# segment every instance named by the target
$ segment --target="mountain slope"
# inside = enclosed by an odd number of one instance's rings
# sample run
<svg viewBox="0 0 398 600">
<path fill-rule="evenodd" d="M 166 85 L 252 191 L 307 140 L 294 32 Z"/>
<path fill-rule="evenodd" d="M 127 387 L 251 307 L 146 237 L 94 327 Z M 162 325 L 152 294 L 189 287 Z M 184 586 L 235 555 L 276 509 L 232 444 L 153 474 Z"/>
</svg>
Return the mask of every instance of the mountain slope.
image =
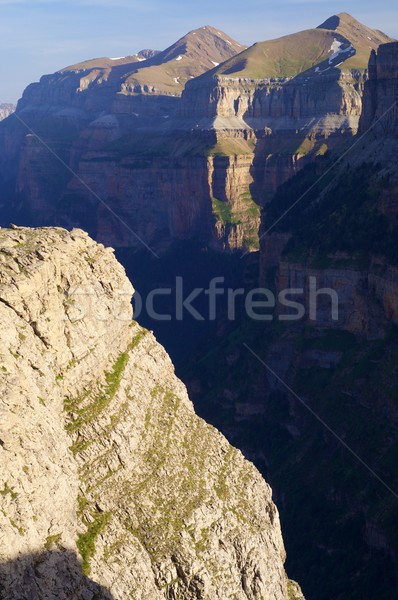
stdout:
<svg viewBox="0 0 398 600">
<path fill-rule="evenodd" d="M 246 48 L 222 32 L 210 26 L 205 26 L 190 32 L 171 46 L 141 66 L 136 68 L 135 72 L 127 77 L 122 86 L 123 92 L 135 91 L 138 86 L 167 94 L 171 93 L 180 95 L 186 82 L 213 68 Z"/>
<path fill-rule="evenodd" d="M 354 68 L 361 69 L 366 69 L 371 50 L 376 49 L 380 44 L 392 41 L 389 37 L 380 32 L 370 29 L 346 13 L 342 13 L 330 18 L 317 28 L 304 31 L 272 40 L 257 43 L 222 65 L 212 72 L 217 75 L 230 75 L 236 77 L 247 77 L 255 79 L 293 77 L 326 61 L 333 57 L 340 60 L 333 61 L 333 65 L 342 63 L 342 70 Z"/>
</svg>

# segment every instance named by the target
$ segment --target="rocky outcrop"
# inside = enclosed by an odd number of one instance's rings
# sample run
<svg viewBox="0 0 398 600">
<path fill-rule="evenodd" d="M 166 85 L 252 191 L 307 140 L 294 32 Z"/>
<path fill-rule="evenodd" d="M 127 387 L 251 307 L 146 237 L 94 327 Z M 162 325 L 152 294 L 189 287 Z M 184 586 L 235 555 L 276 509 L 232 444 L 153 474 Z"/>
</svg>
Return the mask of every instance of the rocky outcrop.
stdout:
<svg viewBox="0 0 398 600">
<path fill-rule="evenodd" d="M 302 597 L 298 587 L 288 583 L 283 567 L 284 552 L 277 512 L 269 488 L 252 465 L 215 430 L 196 416 L 183 385 L 175 376 L 169 357 L 152 335 L 131 320 L 131 285 L 110 250 L 93 242 L 81 230 L 37 229 L 0 230 L 1 394 L 0 462 L 1 466 L 0 501 L 1 505 L 0 586 L 4 600 L 17 598 L 60 599 L 100 598 L 153 600 L 162 598 L 283 600 Z"/>
<path fill-rule="evenodd" d="M 0 103 L 0 121 L 4 120 L 6 118 L 15 111 L 16 108 L 14 104 L 8 103 Z"/>
</svg>

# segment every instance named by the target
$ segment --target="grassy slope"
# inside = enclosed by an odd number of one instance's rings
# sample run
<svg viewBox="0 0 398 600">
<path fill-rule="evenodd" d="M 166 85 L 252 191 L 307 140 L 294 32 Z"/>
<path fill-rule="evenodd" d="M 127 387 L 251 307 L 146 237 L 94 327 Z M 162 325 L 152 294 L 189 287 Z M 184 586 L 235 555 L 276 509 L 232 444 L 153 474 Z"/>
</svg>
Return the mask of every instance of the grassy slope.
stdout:
<svg viewBox="0 0 398 600">
<path fill-rule="evenodd" d="M 140 60 L 140 55 L 133 55 L 115 60 L 106 57 L 91 59 L 64 68 L 58 73 L 66 75 L 72 72 L 78 71 L 86 75 L 95 71 L 105 80 L 120 85 L 124 83 L 133 87 L 139 85 L 153 87 L 159 92 L 171 95 L 180 95 L 187 81 L 200 75 L 242 51 L 245 47 L 234 40 L 225 33 L 210 26 L 205 26 L 190 32 L 165 50 L 146 60 Z"/>
<path fill-rule="evenodd" d="M 216 63 L 221 63 L 246 48 L 221 31 L 217 30 L 210 26 L 206 26 L 192 31 L 157 56 L 145 63 L 127 78 L 127 83 L 154 86 L 165 93 L 174 94 L 180 94 L 188 80 L 198 76 L 206 71 L 214 68 Z"/>
<path fill-rule="evenodd" d="M 249 77 L 256 79 L 271 77 L 291 77 L 314 66 L 327 58 L 334 37 L 333 33 L 322 30 L 313 29 L 265 42 L 260 42 L 230 60 L 217 70 L 218 74 Z"/>
<path fill-rule="evenodd" d="M 292 77 L 313 67 L 330 58 L 332 42 L 336 39 L 341 40 L 341 36 L 354 46 L 357 54 L 344 62 L 341 70 L 358 69 L 365 69 L 368 63 L 370 52 L 382 43 L 386 43 L 393 40 L 384 34 L 366 27 L 347 14 L 343 13 L 329 19 L 318 28 L 306 30 L 301 32 L 276 39 L 257 43 L 243 52 L 229 60 L 217 69 L 216 73 L 220 75 L 231 75 L 235 77 L 246 77 L 257 79 L 272 77 Z"/>
</svg>

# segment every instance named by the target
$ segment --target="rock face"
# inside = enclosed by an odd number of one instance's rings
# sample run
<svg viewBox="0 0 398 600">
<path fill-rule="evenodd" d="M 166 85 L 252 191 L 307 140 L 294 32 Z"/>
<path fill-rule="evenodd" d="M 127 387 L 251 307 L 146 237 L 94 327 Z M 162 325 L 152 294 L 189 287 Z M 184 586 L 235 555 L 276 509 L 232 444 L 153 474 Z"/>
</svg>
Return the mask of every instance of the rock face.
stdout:
<svg viewBox="0 0 398 600">
<path fill-rule="evenodd" d="M 269 488 L 254 467 L 215 430 L 196 416 L 183 385 L 175 376 L 169 357 L 150 333 L 131 321 L 131 285 L 110 250 L 96 244 L 83 231 L 13 229 L 0 231 L 1 397 L 0 463 L 1 467 L 1 502 L 0 587 L 3 600 L 18 598 L 77 599 L 83 598 L 132 599 L 230 599 L 284 600 L 302 597 L 298 588 L 287 580 L 283 566 L 284 552 L 278 517 Z"/>
<path fill-rule="evenodd" d="M 16 108 L 14 104 L 6 103 L 0 103 L 0 121 L 4 120 L 6 118 L 15 111 Z"/>
<path fill-rule="evenodd" d="M 398 42 L 392 42 L 392 43 L 381 45 L 377 52 L 373 51 L 369 63 L 369 79 L 365 86 L 364 99 L 364 106 L 360 124 L 361 132 L 366 132 L 372 125 L 374 133 L 379 137 L 383 137 L 390 136 L 398 132 L 398 109 L 396 104 L 398 99 L 397 91 L 398 69 Z M 376 120 L 381 122 L 376 124 Z"/>
</svg>

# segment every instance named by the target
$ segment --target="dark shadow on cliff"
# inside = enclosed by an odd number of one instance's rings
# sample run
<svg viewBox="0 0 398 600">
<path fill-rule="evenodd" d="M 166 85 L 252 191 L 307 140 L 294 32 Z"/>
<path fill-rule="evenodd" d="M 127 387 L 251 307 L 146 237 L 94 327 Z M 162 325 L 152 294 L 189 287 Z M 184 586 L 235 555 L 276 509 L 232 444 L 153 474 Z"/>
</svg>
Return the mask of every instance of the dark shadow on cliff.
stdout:
<svg viewBox="0 0 398 600">
<path fill-rule="evenodd" d="M 73 552 L 65 550 L 56 550 L 24 555 L 19 557 L 12 561 L 0 563 L 0 600 L 64 600 L 113 600 L 111 593 L 106 589 L 82 574 L 82 568 L 77 556 Z"/>
</svg>

